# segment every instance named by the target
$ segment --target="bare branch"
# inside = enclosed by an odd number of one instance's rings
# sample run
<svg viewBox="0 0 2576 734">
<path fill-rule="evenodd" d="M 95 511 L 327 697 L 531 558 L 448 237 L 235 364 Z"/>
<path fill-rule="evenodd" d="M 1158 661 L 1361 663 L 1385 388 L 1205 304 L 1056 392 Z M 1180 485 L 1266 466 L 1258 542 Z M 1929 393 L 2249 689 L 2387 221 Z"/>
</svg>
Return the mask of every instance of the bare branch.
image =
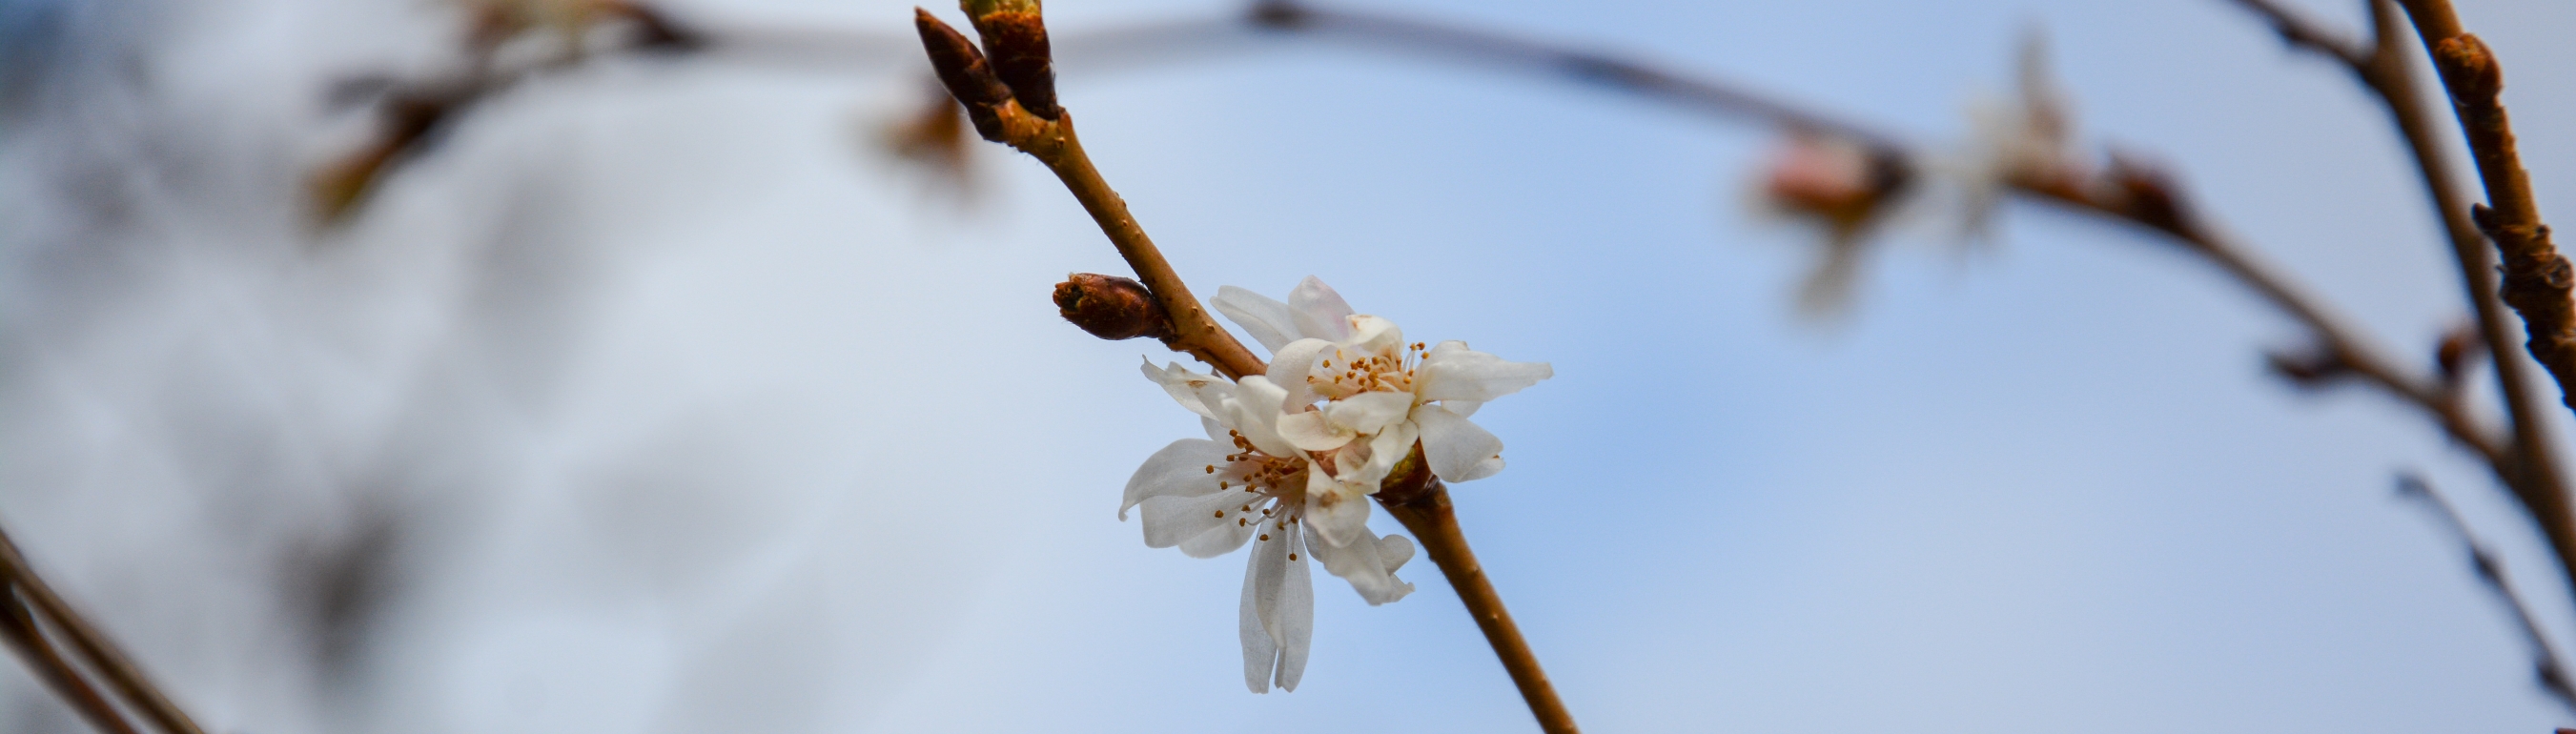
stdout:
<svg viewBox="0 0 2576 734">
<path fill-rule="evenodd" d="M 2422 500 L 2440 522 L 2456 533 L 2467 549 L 2473 572 L 2499 599 L 2515 619 L 2534 655 L 2536 681 L 2563 705 L 2576 709 L 2576 687 L 2571 687 L 2568 672 L 2528 603 L 2517 591 L 2497 556 L 2476 535 L 2454 505 L 2429 482 L 2412 473 L 2400 473 L 2397 477 L 2397 492 L 2401 497 Z"/>
</svg>

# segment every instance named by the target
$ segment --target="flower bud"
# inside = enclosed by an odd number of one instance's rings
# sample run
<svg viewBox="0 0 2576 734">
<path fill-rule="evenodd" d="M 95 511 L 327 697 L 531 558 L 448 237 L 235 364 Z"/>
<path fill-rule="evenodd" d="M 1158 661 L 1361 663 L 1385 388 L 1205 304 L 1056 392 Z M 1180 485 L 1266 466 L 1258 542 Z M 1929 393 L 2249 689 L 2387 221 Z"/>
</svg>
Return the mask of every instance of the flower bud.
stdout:
<svg viewBox="0 0 2576 734">
<path fill-rule="evenodd" d="M 1042 9 L 1039 0 L 962 0 L 961 5 L 978 31 L 995 75 L 1012 93 L 1024 109 L 1037 116 L 1049 120 L 1060 119 L 1062 110 L 1057 101 L 1052 71 L 1051 44 L 1043 20 Z"/>
<path fill-rule="evenodd" d="M 1076 272 L 1055 287 L 1053 298 L 1063 318 L 1096 337 L 1109 340 L 1123 340 L 1139 337 L 1170 338 L 1171 332 L 1168 318 L 1158 299 L 1138 281 L 1121 277 Z"/>
<path fill-rule="evenodd" d="M 960 33 L 924 10 L 916 8 L 916 27 L 935 72 L 949 92 L 965 107 L 979 134 L 987 140 L 1001 142 L 1003 133 L 997 109 L 1012 98 L 1011 90 L 998 79 L 982 53 Z"/>
<path fill-rule="evenodd" d="M 2464 34 L 2439 41 L 2432 50 L 2432 56 L 2455 101 L 2461 104 L 2492 104 L 2503 85 L 2500 68 L 2488 46 L 2476 34 Z"/>
</svg>

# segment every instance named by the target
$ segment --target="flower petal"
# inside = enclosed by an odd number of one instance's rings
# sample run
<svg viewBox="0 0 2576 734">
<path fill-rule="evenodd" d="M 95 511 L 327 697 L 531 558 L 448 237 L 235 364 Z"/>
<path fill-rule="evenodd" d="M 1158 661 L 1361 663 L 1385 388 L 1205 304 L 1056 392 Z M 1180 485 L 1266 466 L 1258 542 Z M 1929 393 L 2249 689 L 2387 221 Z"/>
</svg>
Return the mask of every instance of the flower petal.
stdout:
<svg viewBox="0 0 2576 734">
<path fill-rule="evenodd" d="M 1361 434 L 1377 434 L 1388 425 L 1405 419 L 1412 407 L 1414 395 L 1403 392 L 1380 391 L 1361 394 L 1327 404 L 1325 411 L 1331 422 Z"/>
<path fill-rule="evenodd" d="M 1434 347 L 1425 357 L 1419 369 L 1422 376 L 1417 392 L 1426 401 L 1453 399 L 1475 401 L 1488 401 L 1517 391 L 1554 375 L 1549 363 L 1506 361 L 1492 354 L 1468 349 L 1463 341 L 1445 341 Z"/>
<path fill-rule="evenodd" d="M 1321 399 L 1311 382 L 1317 362 L 1325 355 L 1333 353 L 1337 347 L 1331 342 L 1309 338 L 1296 340 L 1277 350 L 1269 366 L 1266 377 L 1274 384 L 1286 391 L 1287 395 L 1283 400 L 1283 410 L 1293 411 Z"/>
<path fill-rule="evenodd" d="M 1401 599 L 1413 591 L 1413 586 L 1393 577 L 1390 566 L 1381 555 L 1381 540 L 1364 529 L 1347 544 L 1335 544 L 1318 532 L 1319 528 L 1309 524 L 1304 539 L 1318 561 L 1322 563 L 1328 572 L 1345 580 L 1370 605 L 1380 605 Z M 1404 541 L 1405 552 L 1410 553 L 1410 541 Z"/>
<path fill-rule="evenodd" d="M 1186 408 L 1205 417 L 1214 417 L 1218 414 L 1206 400 L 1207 388 L 1222 385 L 1228 386 L 1217 390 L 1218 395 L 1231 390 L 1229 382 L 1213 375 L 1193 372 L 1175 362 L 1167 368 L 1156 368 L 1149 358 L 1143 365 L 1143 373 L 1151 380 L 1162 386 L 1170 396 Z"/>
<path fill-rule="evenodd" d="M 1485 401 L 1464 400 L 1456 399 L 1448 399 L 1439 401 L 1441 405 L 1460 417 L 1472 417 L 1481 407 Z"/>
<path fill-rule="evenodd" d="M 1350 335 L 1341 342 L 1355 350 L 1369 355 L 1391 357 L 1400 353 L 1405 344 L 1402 331 L 1391 320 L 1371 315 L 1358 315 L 1350 318 L 1351 326 Z"/>
<path fill-rule="evenodd" d="M 1277 433 L 1277 425 L 1285 392 L 1262 375 L 1247 375 L 1238 383 L 1231 399 L 1233 418 L 1229 423 L 1258 449 L 1273 456 L 1288 457 L 1296 455 L 1296 447 Z"/>
<path fill-rule="evenodd" d="M 1391 575 L 1408 562 L 1415 553 L 1415 546 L 1406 536 L 1390 534 L 1379 538 L 1377 542 L 1378 555 L 1387 573 Z"/>
<path fill-rule="evenodd" d="M 1259 519 L 1258 512 L 1240 509 L 1255 496 L 1250 493 L 1223 491 L 1195 497 L 1162 496 L 1149 498 L 1142 503 L 1142 523 L 1146 545 L 1153 548 L 1180 547 L 1186 555 L 1200 558 L 1213 557 L 1240 547 L 1244 538 L 1253 534 L 1253 523 L 1240 522 L 1246 518 Z"/>
<path fill-rule="evenodd" d="M 1212 302 L 1213 307 L 1273 353 L 1299 336 L 1296 320 L 1289 305 L 1248 290 L 1233 286 L 1222 286 Z"/>
<path fill-rule="evenodd" d="M 1339 480 L 1367 487 L 1372 494 L 1391 472 L 1395 465 L 1410 454 L 1419 435 L 1419 426 L 1410 420 L 1393 423 L 1370 439 L 1368 460 L 1353 470 L 1346 470 Z"/>
<path fill-rule="evenodd" d="M 1276 594 L 1263 594 L 1264 578 L 1261 572 L 1265 558 L 1260 549 L 1249 554 L 1239 608 L 1239 635 L 1242 646 L 1247 687 L 1253 693 L 1267 693 L 1277 663 L 1279 646 L 1264 624 L 1260 610 L 1264 598 Z"/>
<path fill-rule="evenodd" d="M 1274 627 L 1280 646 L 1280 658 L 1275 681 L 1282 691 L 1293 692 L 1302 678 L 1309 652 L 1313 625 L 1313 593 L 1311 575 L 1306 559 L 1308 552 L 1300 533 L 1288 532 L 1282 540 L 1288 545 L 1290 560 L 1285 567 L 1275 608 Z"/>
<path fill-rule="evenodd" d="M 1357 436 L 1356 432 L 1327 420 L 1325 411 L 1308 410 L 1280 416 L 1277 426 L 1280 435 L 1299 449 L 1318 452 L 1331 451 L 1350 443 Z"/>
<path fill-rule="evenodd" d="M 1290 294 L 1288 305 L 1298 332 L 1304 336 L 1342 343 L 1352 334 L 1349 319 L 1355 313 L 1338 293 L 1314 276 L 1307 276 Z"/>
<path fill-rule="evenodd" d="M 1148 458 L 1132 476 L 1126 487 L 1119 515 L 1123 522 L 1129 509 L 1151 497 L 1174 495 L 1197 496 L 1217 492 L 1220 478 L 1206 469 L 1215 465 L 1221 473 L 1228 463 L 1225 458 L 1230 452 L 1226 446 L 1210 441 L 1183 439 L 1171 443 Z"/>
<path fill-rule="evenodd" d="M 1478 462 L 1473 466 L 1464 471 L 1455 479 L 1450 481 L 1463 482 L 1484 478 L 1497 474 L 1505 468 L 1505 460 L 1499 455 L 1494 455 Z"/>
<path fill-rule="evenodd" d="M 1337 547 L 1347 545 L 1368 533 L 1366 522 L 1369 512 L 1368 492 L 1336 481 L 1320 470 L 1309 469 L 1305 505 L 1302 512 L 1302 523 L 1321 532 L 1328 543 Z"/>
<path fill-rule="evenodd" d="M 1480 463 L 1499 455 L 1504 445 L 1497 437 L 1471 422 L 1437 405 L 1425 405 L 1413 411 L 1414 422 L 1420 426 L 1425 459 L 1434 474 L 1444 480 L 1454 482 L 1468 481 L 1486 476 L 1500 469 L 1499 463 L 1482 473 L 1477 473 Z"/>
</svg>

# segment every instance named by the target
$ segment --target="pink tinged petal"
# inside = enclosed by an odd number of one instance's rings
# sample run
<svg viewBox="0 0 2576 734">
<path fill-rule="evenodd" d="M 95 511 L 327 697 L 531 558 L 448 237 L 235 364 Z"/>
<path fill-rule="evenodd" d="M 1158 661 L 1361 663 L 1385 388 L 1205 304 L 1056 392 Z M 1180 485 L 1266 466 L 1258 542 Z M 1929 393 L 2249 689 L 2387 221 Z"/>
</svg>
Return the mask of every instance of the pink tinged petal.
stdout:
<svg viewBox="0 0 2576 734">
<path fill-rule="evenodd" d="M 1142 523 L 1145 542 L 1151 548 L 1179 547 L 1190 557 L 1203 558 L 1224 554 L 1240 546 L 1252 533 L 1254 523 L 1243 520 L 1260 520 L 1258 510 L 1246 511 L 1241 509 L 1253 496 L 1247 492 L 1221 491 L 1194 497 L 1165 496 L 1149 498 L 1142 503 Z"/>
<path fill-rule="evenodd" d="M 1119 515 L 1123 522 L 1129 509 L 1150 498 L 1162 496 L 1198 496 L 1218 492 L 1220 477 L 1230 463 L 1223 458 L 1230 453 L 1226 446 L 1210 441 L 1183 439 L 1171 443 L 1148 458 L 1127 483 Z M 1207 471 L 1208 466 L 1216 466 L 1217 473 Z"/>
<path fill-rule="evenodd" d="M 1277 350 L 1265 376 L 1288 393 L 1282 403 L 1284 409 L 1292 411 L 1321 399 L 1310 380 L 1314 376 L 1316 364 L 1323 358 L 1336 350 L 1334 343 L 1318 339 L 1299 339 Z"/>
<path fill-rule="evenodd" d="M 1371 392 L 1357 395 L 1327 404 L 1325 412 L 1330 421 L 1357 433 L 1374 434 L 1381 432 L 1386 426 L 1405 419 L 1413 405 L 1413 394 L 1400 392 Z"/>
<path fill-rule="evenodd" d="M 1326 477 L 1322 471 L 1310 468 L 1302 523 L 1322 533 L 1325 540 L 1335 547 L 1347 545 L 1370 534 L 1365 524 L 1369 513 L 1368 493 Z"/>
<path fill-rule="evenodd" d="M 1277 424 L 1285 392 L 1262 375 L 1247 375 L 1239 382 L 1232 398 L 1233 426 L 1258 449 L 1273 456 L 1287 457 L 1296 455 L 1296 447 L 1277 433 Z"/>
<path fill-rule="evenodd" d="M 1552 367 L 1546 363 L 1506 361 L 1492 354 L 1467 349 L 1463 342 L 1447 341 L 1433 348 L 1425 357 L 1420 367 L 1421 381 L 1416 391 L 1424 401 L 1445 400 L 1487 401 L 1515 392 L 1553 376 Z"/>
<path fill-rule="evenodd" d="M 1311 576 L 1307 561 L 1308 551 L 1300 534 L 1292 529 L 1281 538 L 1289 545 L 1291 559 L 1286 568 L 1275 618 L 1277 637 L 1280 644 L 1280 659 L 1275 681 L 1282 691 L 1293 692 L 1301 680 L 1310 647 L 1313 624 L 1313 593 Z"/>
<path fill-rule="evenodd" d="M 1317 278 L 1309 275 L 1291 292 L 1288 305 L 1298 332 L 1304 336 L 1339 342 L 1346 341 L 1350 335 L 1349 319 L 1355 313 L 1339 294 Z"/>
<path fill-rule="evenodd" d="M 1235 323 L 1273 354 L 1299 336 L 1297 325 L 1289 305 L 1236 286 L 1222 286 L 1212 304 L 1215 309 Z"/>
<path fill-rule="evenodd" d="M 1479 475 L 1479 464 L 1499 455 L 1504 446 L 1499 438 L 1461 417 L 1437 405 L 1424 405 L 1413 412 L 1414 421 L 1420 426 L 1425 459 L 1434 474 L 1445 481 L 1460 482 L 1490 476 L 1492 471 L 1499 471 L 1499 461 L 1491 469 Z"/>
<path fill-rule="evenodd" d="M 1280 435 L 1298 448 L 1306 451 L 1325 452 L 1337 449 L 1349 443 L 1358 435 L 1349 429 L 1329 422 L 1322 411 L 1309 410 L 1282 416 L 1276 424 Z"/>
<path fill-rule="evenodd" d="M 1366 354 L 1380 356 L 1391 356 L 1399 353 L 1405 345 L 1402 332 L 1391 320 L 1371 315 L 1357 315 L 1349 318 L 1351 334 L 1342 342 Z"/>
</svg>

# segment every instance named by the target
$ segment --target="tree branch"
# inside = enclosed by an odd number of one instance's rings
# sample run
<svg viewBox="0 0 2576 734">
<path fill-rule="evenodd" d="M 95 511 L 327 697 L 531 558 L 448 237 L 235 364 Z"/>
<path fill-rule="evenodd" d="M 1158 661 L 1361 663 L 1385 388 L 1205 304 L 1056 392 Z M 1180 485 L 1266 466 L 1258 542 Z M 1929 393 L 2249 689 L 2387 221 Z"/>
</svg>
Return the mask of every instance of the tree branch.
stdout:
<svg viewBox="0 0 2576 734">
<path fill-rule="evenodd" d="M 126 705 L 138 711 L 166 734 L 203 734 L 203 730 L 154 684 L 98 627 L 79 614 L 34 571 L 4 530 L 0 530 L 0 578 L 15 588 L 44 623 L 70 639 L 72 650 L 116 692 Z"/>
<path fill-rule="evenodd" d="M 2516 590 L 2497 557 L 2476 535 L 2454 505 L 2427 481 L 2412 473 L 2400 473 L 2396 479 L 2399 496 L 2423 501 L 2440 522 L 2456 533 L 2467 549 L 2473 572 L 2498 598 L 2512 615 L 2534 655 L 2536 681 L 2563 705 L 2576 709 L 2576 687 L 2571 687 L 2568 672 L 2529 605 Z"/>
</svg>

